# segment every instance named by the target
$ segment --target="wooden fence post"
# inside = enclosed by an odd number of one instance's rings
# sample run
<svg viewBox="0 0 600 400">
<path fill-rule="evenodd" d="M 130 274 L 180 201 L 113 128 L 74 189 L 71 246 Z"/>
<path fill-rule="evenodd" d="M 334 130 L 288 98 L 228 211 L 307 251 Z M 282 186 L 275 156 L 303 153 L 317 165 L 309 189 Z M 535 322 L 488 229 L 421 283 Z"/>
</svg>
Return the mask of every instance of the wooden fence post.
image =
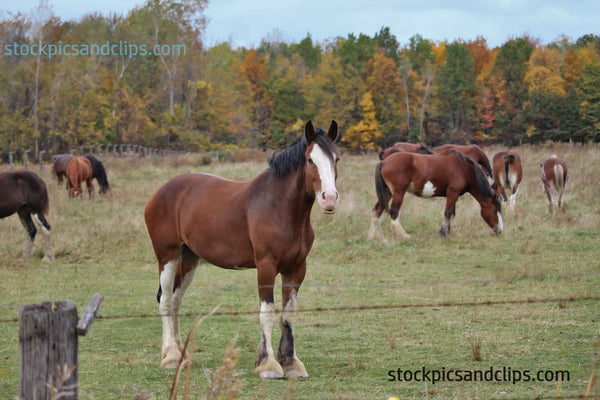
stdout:
<svg viewBox="0 0 600 400">
<path fill-rule="evenodd" d="M 20 311 L 20 357 L 19 400 L 49 400 L 58 395 L 61 399 L 74 400 L 78 398 L 78 371 L 77 367 L 78 343 L 78 335 L 85 335 L 89 328 L 100 306 L 102 295 L 95 294 L 78 325 L 77 311 L 75 305 L 70 301 L 66 300 L 53 303 L 48 301 L 22 307 Z"/>
</svg>

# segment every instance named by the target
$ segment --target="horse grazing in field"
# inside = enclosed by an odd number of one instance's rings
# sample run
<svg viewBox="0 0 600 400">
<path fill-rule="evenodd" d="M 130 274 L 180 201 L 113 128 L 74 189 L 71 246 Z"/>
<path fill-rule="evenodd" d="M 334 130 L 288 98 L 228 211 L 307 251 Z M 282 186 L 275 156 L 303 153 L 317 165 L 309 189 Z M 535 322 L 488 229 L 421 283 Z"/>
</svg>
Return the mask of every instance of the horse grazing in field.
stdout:
<svg viewBox="0 0 600 400">
<path fill-rule="evenodd" d="M 52 169 L 53 174 L 57 179 L 59 185 L 62 184 L 63 179 L 67 174 L 67 167 L 69 162 L 74 156 L 70 154 L 63 154 L 55 157 L 54 158 Z"/>
<path fill-rule="evenodd" d="M 17 213 L 28 235 L 28 242 L 23 253 L 23 257 L 29 257 L 32 252 L 34 240 L 37 232 L 36 223 L 41 230 L 45 240 L 45 254 L 43 260 L 48 261 L 52 261 L 54 257 L 51 245 L 50 228 L 45 216 L 49 215 L 49 200 L 47 188 L 43 180 L 34 173 L 26 170 L 17 170 L 13 171 L 5 172 L 0 173 L 0 186 L 2 189 L 0 192 L 0 218 L 4 218 Z"/>
<path fill-rule="evenodd" d="M 314 235 L 310 220 L 312 206 L 316 199 L 323 213 L 335 214 L 339 200 L 336 184 L 338 154 L 333 144 L 338 134 L 338 124 L 333 120 L 327 133 L 321 128 L 315 129 L 309 120 L 305 126 L 305 134 L 292 145 L 269 159 L 269 168 L 249 182 L 237 182 L 206 174 L 184 174 L 171 179 L 152 196 L 145 208 L 145 220 L 159 266 L 159 290 L 157 295 L 163 327 L 161 354 L 161 367 L 174 368 L 186 358 L 180 336 L 178 315 L 186 290 L 192 282 L 199 259 L 225 269 L 256 268 L 260 303 L 260 320 L 262 335 L 254 370 L 262 378 L 280 378 L 284 376 L 308 377 L 306 369 L 296 355 L 293 333 L 297 294 L 306 272 L 306 258 L 312 246 Z M 276 274 L 282 275 L 282 312 L 280 320 L 281 338 L 276 361 L 272 347 L 272 327 L 276 320 L 273 294 Z"/>
<path fill-rule="evenodd" d="M 545 194 L 548 202 L 549 212 L 552 213 L 554 209 L 554 203 L 556 203 L 556 208 L 564 210 L 564 204 L 563 197 L 568 177 L 568 170 L 566 162 L 555 155 L 553 155 L 541 165 L 541 177 Z"/>
<path fill-rule="evenodd" d="M 485 153 L 481 147 L 477 145 L 466 145 L 444 144 L 438 148 L 436 153 L 439 154 L 443 153 L 447 150 L 455 150 L 470 157 L 471 158 L 480 165 L 483 170 L 488 177 L 491 184 L 492 178 L 492 172 L 491 168 L 490 163 Z"/>
<path fill-rule="evenodd" d="M 402 151 L 407 152 L 422 154 L 432 154 L 432 153 L 428 146 L 422 143 L 416 144 L 404 142 L 396 142 L 395 144 L 387 148 L 380 152 L 379 157 L 380 160 L 384 160 L 386 158 L 390 155 L 394 153 Z"/>
<path fill-rule="evenodd" d="M 92 171 L 92 178 L 95 178 L 100 186 L 99 193 L 103 194 L 110 191 L 110 186 L 107 177 L 106 171 L 101 161 L 92 154 L 85 154 L 84 157 L 88 159 L 91 165 Z"/>
<path fill-rule="evenodd" d="M 447 197 L 443 223 L 439 231 L 440 236 L 445 237 L 450 231 L 450 222 L 455 213 L 455 205 L 459 197 L 466 192 L 470 193 L 478 202 L 481 208 L 481 215 L 485 221 L 493 230 L 497 234 L 501 233 L 503 225 L 500 202 L 491 188 L 482 170 L 474 160 L 455 150 L 449 150 L 445 152 L 433 155 L 424 155 L 401 152 L 393 154 L 377 164 L 375 176 L 376 190 L 378 200 L 373 209 L 372 220 L 369 232 L 369 238 L 382 237 L 380 219 L 383 212 L 387 211 L 390 216 L 394 233 L 406 239 L 410 238 L 401 225 L 399 219 L 399 213 L 406 191 L 420 197 Z"/>
<path fill-rule="evenodd" d="M 503 151 L 493 155 L 493 175 L 494 183 L 493 187 L 498 197 L 501 196 L 504 202 L 509 202 L 509 209 L 514 213 L 515 209 L 516 197 L 518 191 L 518 187 L 522 179 L 523 174 L 521 161 L 520 157 L 517 153 L 508 151 Z M 510 198 L 507 197 L 506 189 L 510 190 Z"/>
<path fill-rule="evenodd" d="M 70 198 L 74 198 L 80 196 L 82 193 L 82 182 L 85 181 L 90 200 L 93 196 L 92 168 L 90 162 L 86 157 L 74 156 L 69 162 L 67 166 L 67 184 Z"/>
</svg>

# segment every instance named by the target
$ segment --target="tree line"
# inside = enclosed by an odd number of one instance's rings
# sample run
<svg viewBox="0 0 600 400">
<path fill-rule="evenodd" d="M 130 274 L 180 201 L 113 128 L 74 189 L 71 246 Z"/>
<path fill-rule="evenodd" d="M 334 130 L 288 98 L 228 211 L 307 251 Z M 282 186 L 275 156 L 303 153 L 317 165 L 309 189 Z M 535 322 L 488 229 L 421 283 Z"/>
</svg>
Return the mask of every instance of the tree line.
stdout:
<svg viewBox="0 0 600 400">
<path fill-rule="evenodd" d="M 288 43 L 277 38 L 264 39 L 257 48 L 233 48 L 228 41 L 208 47 L 203 43 L 206 0 L 150 0 L 124 15 L 91 13 L 75 21 L 63 21 L 55 15 L 45 0 L 30 14 L 9 15 L 0 21 L 0 151 L 3 155 L 28 149 L 55 154 L 83 145 L 124 143 L 178 150 L 223 150 L 245 147 L 277 148 L 288 144 L 299 135 L 307 119 L 324 126 L 336 118 L 343 134 L 341 144 L 351 151 L 382 148 L 398 141 L 424 142 L 433 146 L 444 142 L 512 145 L 548 141 L 600 142 L 600 36 L 591 33 L 575 39 L 563 36 L 548 45 L 529 35 L 511 38 L 499 47 L 490 48 L 482 35 L 473 40 L 435 42 L 416 34 L 401 44 L 387 26 L 371 36 L 350 34 L 318 43 L 309 34 L 298 43 Z"/>
</svg>

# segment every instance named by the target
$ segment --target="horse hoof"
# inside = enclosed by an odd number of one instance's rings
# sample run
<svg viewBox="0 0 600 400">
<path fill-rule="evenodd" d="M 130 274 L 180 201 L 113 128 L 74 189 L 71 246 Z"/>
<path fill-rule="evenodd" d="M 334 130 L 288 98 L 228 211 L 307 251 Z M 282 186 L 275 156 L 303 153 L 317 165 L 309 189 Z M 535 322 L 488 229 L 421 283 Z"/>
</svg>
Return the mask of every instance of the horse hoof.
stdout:
<svg viewBox="0 0 600 400">
<path fill-rule="evenodd" d="M 260 378 L 263 379 L 280 379 L 284 378 L 284 375 L 278 372 L 274 371 L 263 371 L 259 373 Z"/>
<path fill-rule="evenodd" d="M 301 372 L 294 370 L 289 370 L 287 371 L 286 372 L 286 377 L 293 378 L 308 378 L 308 374 L 305 372 L 307 371 Z"/>
<path fill-rule="evenodd" d="M 180 356 L 170 357 L 166 356 L 168 357 L 163 358 L 161 362 L 161 368 L 168 369 L 174 369 L 178 367 L 180 362 L 181 358 Z M 183 360 L 183 363 L 184 367 L 187 363 L 187 360 Z"/>
</svg>

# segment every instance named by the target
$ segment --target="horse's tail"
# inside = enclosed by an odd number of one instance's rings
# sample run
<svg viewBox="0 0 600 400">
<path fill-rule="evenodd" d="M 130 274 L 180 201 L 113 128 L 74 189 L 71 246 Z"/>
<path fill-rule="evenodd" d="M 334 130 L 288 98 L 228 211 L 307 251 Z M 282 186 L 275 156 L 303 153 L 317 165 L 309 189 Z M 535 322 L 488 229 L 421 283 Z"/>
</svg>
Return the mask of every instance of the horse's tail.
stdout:
<svg viewBox="0 0 600 400">
<path fill-rule="evenodd" d="M 385 182 L 382 175 L 381 171 L 384 164 L 383 162 L 379 162 L 376 167 L 375 178 L 375 184 L 377 197 L 381 208 L 389 213 L 388 205 L 392 196 L 392 194 L 389 188 Z"/>
<path fill-rule="evenodd" d="M 509 184 L 509 177 L 508 179 L 510 168 L 510 164 L 514 162 L 515 158 L 515 155 L 513 154 L 508 154 L 503 157 L 503 158 L 505 170 L 505 179 L 507 184 Z"/>
<path fill-rule="evenodd" d="M 556 163 L 553 168 L 554 176 L 554 182 L 556 189 L 556 190 L 560 192 L 564 186 L 564 171 L 561 165 L 557 163 Z"/>
</svg>

